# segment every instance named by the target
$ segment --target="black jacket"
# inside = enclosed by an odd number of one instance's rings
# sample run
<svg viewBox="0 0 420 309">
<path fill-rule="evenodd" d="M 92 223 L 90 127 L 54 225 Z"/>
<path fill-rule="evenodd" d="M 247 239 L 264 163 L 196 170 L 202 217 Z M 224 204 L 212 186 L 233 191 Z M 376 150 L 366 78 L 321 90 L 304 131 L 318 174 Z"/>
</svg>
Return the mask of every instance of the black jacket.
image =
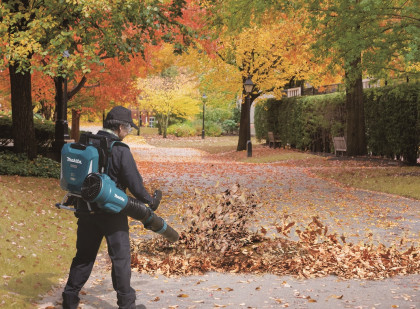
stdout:
<svg viewBox="0 0 420 309">
<path fill-rule="evenodd" d="M 153 198 L 144 187 L 143 180 L 138 170 L 132 154 L 128 146 L 116 143 L 112 148 L 112 154 L 109 160 L 108 176 L 118 185 L 116 186 L 125 192 L 127 188 L 132 193 L 135 198 L 146 204 L 153 205 Z M 121 141 L 118 137 L 106 131 L 101 130 L 96 134 L 105 136 L 111 140 L 116 141 Z M 79 199 L 77 208 L 81 210 L 86 210 L 88 205 L 81 199 Z M 93 206 L 93 210 L 98 210 L 97 205 L 90 205 Z"/>
<path fill-rule="evenodd" d="M 127 189 L 132 193 L 134 197 L 144 203 L 151 204 L 153 203 L 153 199 L 144 187 L 142 178 L 138 170 L 132 154 L 129 148 L 123 145 L 115 144 L 112 149 L 112 153 L 108 173 L 111 179 L 115 181 L 118 187 L 124 191 Z M 100 131 L 96 134 L 106 136 L 111 139 L 121 141 L 115 136 L 105 131 Z"/>
</svg>

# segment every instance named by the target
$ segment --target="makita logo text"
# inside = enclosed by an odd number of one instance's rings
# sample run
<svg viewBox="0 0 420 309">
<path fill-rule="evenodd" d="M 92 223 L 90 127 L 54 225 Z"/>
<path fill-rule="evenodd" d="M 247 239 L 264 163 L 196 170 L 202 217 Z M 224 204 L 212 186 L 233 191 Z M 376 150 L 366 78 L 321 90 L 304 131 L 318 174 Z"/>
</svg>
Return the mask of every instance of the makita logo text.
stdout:
<svg viewBox="0 0 420 309">
<path fill-rule="evenodd" d="M 78 159 L 67 157 L 67 162 L 70 162 L 78 164 L 82 164 L 82 161 L 79 159 Z"/>
<path fill-rule="evenodd" d="M 118 195 L 114 193 L 114 197 L 124 202 L 125 200 L 123 197 L 119 196 Z"/>
</svg>

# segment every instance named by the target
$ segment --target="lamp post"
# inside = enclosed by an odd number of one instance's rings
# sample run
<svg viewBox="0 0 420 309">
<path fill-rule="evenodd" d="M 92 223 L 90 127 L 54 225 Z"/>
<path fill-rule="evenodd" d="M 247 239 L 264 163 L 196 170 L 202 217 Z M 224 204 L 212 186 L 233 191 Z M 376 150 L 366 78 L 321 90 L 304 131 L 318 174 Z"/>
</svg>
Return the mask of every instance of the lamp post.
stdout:
<svg viewBox="0 0 420 309">
<path fill-rule="evenodd" d="M 248 77 L 244 83 L 244 88 L 246 95 L 246 103 L 248 107 L 248 113 L 247 118 L 248 118 L 247 139 L 247 155 L 248 157 L 252 157 L 252 152 L 251 131 L 250 117 L 251 107 L 251 93 L 254 87 L 254 83 L 252 81 L 251 76 L 248 76 Z"/>
<path fill-rule="evenodd" d="M 202 139 L 206 138 L 205 137 L 205 106 L 207 98 L 206 94 L 204 94 L 202 95 L 203 105 L 203 114 L 202 131 Z"/>
<path fill-rule="evenodd" d="M 140 133 L 140 128 L 142 125 L 142 112 L 140 108 L 140 104 L 139 103 L 138 109 L 139 113 L 138 115 L 139 121 L 138 119 L 139 123 L 137 134 L 139 137 Z M 143 98 L 142 96 L 141 96 L 140 95 L 138 99 L 140 103 Z"/>
</svg>

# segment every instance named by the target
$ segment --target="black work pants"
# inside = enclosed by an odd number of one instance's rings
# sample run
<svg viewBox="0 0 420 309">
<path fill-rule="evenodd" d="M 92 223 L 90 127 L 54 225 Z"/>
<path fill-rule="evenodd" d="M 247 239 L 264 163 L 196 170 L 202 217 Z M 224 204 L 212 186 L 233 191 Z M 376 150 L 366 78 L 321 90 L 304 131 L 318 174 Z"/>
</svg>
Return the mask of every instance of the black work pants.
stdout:
<svg viewBox="0 0 420 309">
<path fill-rule="evenodd" d="M 97 214 L 81 216 L 78 221 L 77 238 L 76 247 L 77 251 L 71 265 L 68 281 L 63 292 L 63 309 L 76 309 L 79 302 L 79 292 L 87 281 L 90 275 L 103 237 L 105 237 L 107 242 L 109 256 L 112 262 L 112 280 L 113 286 L 117 294 L 117 303 L 120 309 L 135 308 L 135 301 L 136 297 L 134 289 L 130 287 L 131 273 L 131 262 L 128 221 L 127 216 L 120 214 Z"/>
</svg>

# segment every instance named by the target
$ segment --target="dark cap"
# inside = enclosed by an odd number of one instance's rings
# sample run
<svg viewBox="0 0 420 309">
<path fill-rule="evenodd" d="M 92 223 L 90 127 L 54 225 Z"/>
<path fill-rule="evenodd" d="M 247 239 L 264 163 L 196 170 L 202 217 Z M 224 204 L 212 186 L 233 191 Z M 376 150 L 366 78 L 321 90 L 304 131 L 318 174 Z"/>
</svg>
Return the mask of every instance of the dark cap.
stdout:
<svg viewBox="0 0 420 309">
<path fill-rule="evenodd" d="M 116 106 L 107 114 L 106 121 L 111 120 L 115 120 L 124 122 L 129 124 L 136 129 L 138 129 L 138 125 L 137 127 L 133 122 L 130 110 L 122 106 Z"/>
</svg>

